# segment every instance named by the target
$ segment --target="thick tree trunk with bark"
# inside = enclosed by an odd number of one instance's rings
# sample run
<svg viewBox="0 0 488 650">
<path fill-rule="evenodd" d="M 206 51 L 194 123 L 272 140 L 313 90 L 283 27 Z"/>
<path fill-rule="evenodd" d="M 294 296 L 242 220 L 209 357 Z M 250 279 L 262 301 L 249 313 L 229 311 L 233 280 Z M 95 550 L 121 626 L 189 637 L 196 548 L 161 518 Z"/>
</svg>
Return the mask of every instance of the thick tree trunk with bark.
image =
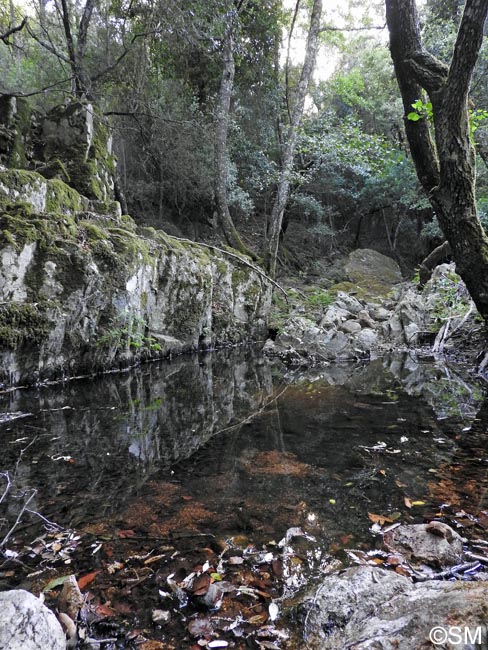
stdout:
<svg viewBox="0 0 488 650">
<path fill-rule="evenodd" d="M 229 26 L 225 39 L 223 53 L 223 68 L 221 82 L 216 110 L 216 156 L 215 189 L 218 216 L 221 229 L 228 244 L 242 253 L 252 255 L 243 242 L 234 224 L 229 210 L 227 181 L 228 175 L 228 149 L 227 145 L 231 99 L 233 90 L 235 71 L 235 66 L 233 50 L 234 46 L 232 32 L 232 26 Z"/>
<path fill-rule="evenodd" d="M 267 269 L 271 277 L 275 278 L 279 243 L 284 211 L 289 197 L 290 179 L 293 168 L 293 164 L 299 125 L 303 115 L 305 99 L 315 66 L 320 28 L 320 22 L 322 11 L 322 0 L 314 0 L 312 11 L 309 31 L 307 39 L 305 58 L 299 82 L 295 94 L 288 131 L 282 148 L 281 167 L 277 187 L 277 191 L 270 218 L 265 253 L 265 260 Z"/>
<path fill-rule="evenodd" d="M 448 67 L 423 49 L 415 0 L 386 0 L 387 21 L 390 34 L 390 49 L 406 115 L 412 111 L 412 104 L 422 97 L 423 89 L 428 95 L 433 107 L 435 144 L 431 138 L 429 125 L 425 118 L 414 122 L 405 118 L 405 127 L 418 177 L 428 195 L 444 234 L 450 245 L 458 272 L 463 279 L 481 315 L 488 321 L 488 239 L 478 218 L 475 199 L 475 154 L 470 134 L 468 104 L 468 94 L 472 73 L 483 40 L 483 27 L 488 11 L 488 0 L 467 0 L 459 29 L 451 63 Z"/>
</svg>

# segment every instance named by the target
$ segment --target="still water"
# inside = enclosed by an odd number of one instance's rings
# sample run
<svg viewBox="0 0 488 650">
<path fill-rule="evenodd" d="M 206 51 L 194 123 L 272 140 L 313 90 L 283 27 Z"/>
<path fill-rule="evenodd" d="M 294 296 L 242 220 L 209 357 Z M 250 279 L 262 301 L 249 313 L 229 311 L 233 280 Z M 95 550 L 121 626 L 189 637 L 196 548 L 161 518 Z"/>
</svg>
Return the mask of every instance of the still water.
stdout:
<svg viewBox="0 0 488 650">
<path fill-rule="evenodd" d="M 488 520 L 486 435 L 488 415 L 485 386 L 461 368 L 407 355 L 380 358 L 365 364 L 344 364 L 306 370 L 290 370 L 251 351 L 221 352 L 142 366 L 127 372 L 2 394 L 0 423 L 2 494 L 10 479 L 13 498 L 3 499 L 0 539 L 4 539 L 29 494 L 29 510 L 89 538 L 92 551 L 72 560 L 74 572 L 90 571 L 90 554 L 113 537 L 146 547 L 152 540 L 167 541 L 176 554 L 191 556 L 192 549 L 226 540 L 261 549 L 280 540 L 291 527 L 300 527 L 315 538 L 318 550 L 304 571 L 304 583 L 318 577 L 324 569 L 324 558 L 340 557 L 344 547 L 372 547 L 371 514 L 378 514 L 392 521 L 419 522 L 445 511 L 448 522 L 466 526 Z M 8 544 L 16 549 L 40 532 L 46 521 L 27 512 Z M 17 572 L 0 572 L 0 589 L 11 588 L 21 580 Z"/>
</svg>

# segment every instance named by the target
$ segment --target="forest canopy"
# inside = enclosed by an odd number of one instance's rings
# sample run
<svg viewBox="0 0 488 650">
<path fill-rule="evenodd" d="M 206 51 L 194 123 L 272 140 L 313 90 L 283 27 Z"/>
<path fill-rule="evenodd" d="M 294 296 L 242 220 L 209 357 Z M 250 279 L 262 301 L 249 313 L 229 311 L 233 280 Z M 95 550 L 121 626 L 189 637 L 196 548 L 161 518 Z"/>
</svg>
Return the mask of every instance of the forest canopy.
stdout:
<svg viewBox="0 0 488 650">
<path fill-rule="evenodd" d="M 157 2 L 132 0 L 30 1 L 1 0 L 0 7 L 0 62 L 3 71 L 0 94 L 27 98 L 41 113 L 74 100 L 91 103 L 111 131 L 117 160 L 118 185 L 124 209 L 139 222 L 193 238 L 226 242 L 257 259 L 262 256 L 273 275 L 282 263 L 310 267 L 356 246 L 371 246 L 396 258 L 404 269 L 411 269 L 445 238 L 439 226 L 439 206 L 432 206 L 427 186 L 418 179 L 406 130 L 421 124 L 433 130 L 428 97 L 420 84 L 419 95 L 403 107 L 390 52 L 384 2 L 353 1 L 336 5 L 302 0 L 186 0 Z M 488 102 L 486 79 L 488 59 L 485 41 L 476 58 L 469 93 L 471 136 L 477 158 L 476 207 L 482 224 L 487 222 Z M 465 4 L 459 0 L 428 0 L 420 5 L 419 34 L 423 45 L 441 65 L 449 65 Z"/>
</svg>

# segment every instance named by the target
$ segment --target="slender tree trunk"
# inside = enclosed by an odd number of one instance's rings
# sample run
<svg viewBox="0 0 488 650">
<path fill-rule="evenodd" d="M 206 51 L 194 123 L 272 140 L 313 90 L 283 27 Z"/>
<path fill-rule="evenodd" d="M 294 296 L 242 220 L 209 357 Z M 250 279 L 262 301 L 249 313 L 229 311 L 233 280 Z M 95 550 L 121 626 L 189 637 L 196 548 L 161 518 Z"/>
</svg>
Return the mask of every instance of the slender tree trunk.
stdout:
<svg viewBox="0 0 488 650">
<path fill-rule="evenodd" d="M 434 119 L 435 145 L 431 137 L 429 124 L 424 118 L 415 122 L 405 119 L 405 127 L 418 177 L 426 192 L 437 216 L 442 230 L 451 247 L 457 270 L 464 281 L 481 315 L 488 321 L 488 239 L 478 218 L 475 197 L 475 155 L 470 133 L 468 106 L 468 95 L 472 72 L 482 43 L 484 25 L 488 11 L 488 0 L 467 0 L 459 29 L 452 59 L 448 67 L 422 48 L 418 16 L 414 0 L 386 0 L 387 20 L 390 36 L 390 49 L 406 115 L 412 111 L 412 103 L 422 97 L 422 90 L 426 91 L 432 103 Z"/>
<path fill-rule="evenodd" d="M 265 260 L 268 271 L 271 277 L 275 278 L 279 243 L 284 211 L 289 197 L 290 181 L 293 164 L 299 125 L 303 115 L 305 99 L 315 66 L 320 28 L 320 22 L 322 11 L 322 0 L 314 0 L 311 17 L 310 26 L 307 39 L 305 58 L 300 78 L 295 94 L 289 127 L 282 150 L 281 167 L 277 187 L 277 191 L 270 218 L 265 254 Z"/>
<path fill-rule="evenodd" d="M 229 210 L 227 181 L 228 177 L 228 149 L 227 145 L 230 114 L 230 107 L 235 75 L 235 64 L 233 51 L 234 45 L 232 31 L 232 25 L 229 25 L 224 44 L 223 57 L 223 68 L 221 82 L 216 110 L 216 156 L 215 191 L 218 217 L 221 229 L 228 244 L 243 254 L 252 255 L 243 242 L 234 224 Z"/>
</svg>

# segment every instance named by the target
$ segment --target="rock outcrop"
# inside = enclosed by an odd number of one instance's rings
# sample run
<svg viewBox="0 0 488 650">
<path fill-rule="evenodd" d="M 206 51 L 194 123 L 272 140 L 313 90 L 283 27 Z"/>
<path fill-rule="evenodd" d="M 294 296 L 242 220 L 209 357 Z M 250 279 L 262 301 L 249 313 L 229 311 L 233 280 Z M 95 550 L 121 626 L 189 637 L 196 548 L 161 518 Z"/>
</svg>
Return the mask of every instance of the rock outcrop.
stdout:
<svg viewBox="0 0 488 650">
<path fill-rule="evenodd" d="M 11 167 L 0 166 L 0 383 L 7 386 L 38 382 L 116 368 L 146 359 L 264 338 L 270 298 L 269 285 L 263 274 L 244 259 L 172 237 L 151 228 L 139 228 L 129 216 L 121 214 L 120 205 L 114 198 L 112 171 L 114 162 L 108 150 L 108 134 L 97 122 L 90 107 L 77 104 L 52 111 L 44 120 L 19 133 L 19 104 L 11 98 L 0 107 L 5 115 L 4 140 L 0 140 L 0 158 Z M 16 161 L 31 169 L 11 169 Z"/>
<path fill-rule="evenodd" d="M 475 320 L 476 310 L 460 277 L 456 274 L 454 264 L 444 264 L 436 268 L 430 280 L 421 290 L 412 283 L 399 283 L 400 271 L 395 262 L 374 251 L 358 250 L 350 254 L 345 268 L 350 269 L 351 277 L 366 284 L 358 285 L 344 282 L 331 288 L 330 293 L 335 296 L 320 318 L 313 320 L 299 306 L 281 326 L 274 341 L 268 341 L 264 352 L 270 356 L 278 356 L 293 364 L 306 364 L 335 361 L 343 361 L 367 358 L 392 350 L 407 350 L 433 344 L 433 352 L 447 351 L 451 345 L 448 338 L 464 324 L 469 316 Z M 382 272 L 383 264 L 386 270 Z"/>
</svg>

